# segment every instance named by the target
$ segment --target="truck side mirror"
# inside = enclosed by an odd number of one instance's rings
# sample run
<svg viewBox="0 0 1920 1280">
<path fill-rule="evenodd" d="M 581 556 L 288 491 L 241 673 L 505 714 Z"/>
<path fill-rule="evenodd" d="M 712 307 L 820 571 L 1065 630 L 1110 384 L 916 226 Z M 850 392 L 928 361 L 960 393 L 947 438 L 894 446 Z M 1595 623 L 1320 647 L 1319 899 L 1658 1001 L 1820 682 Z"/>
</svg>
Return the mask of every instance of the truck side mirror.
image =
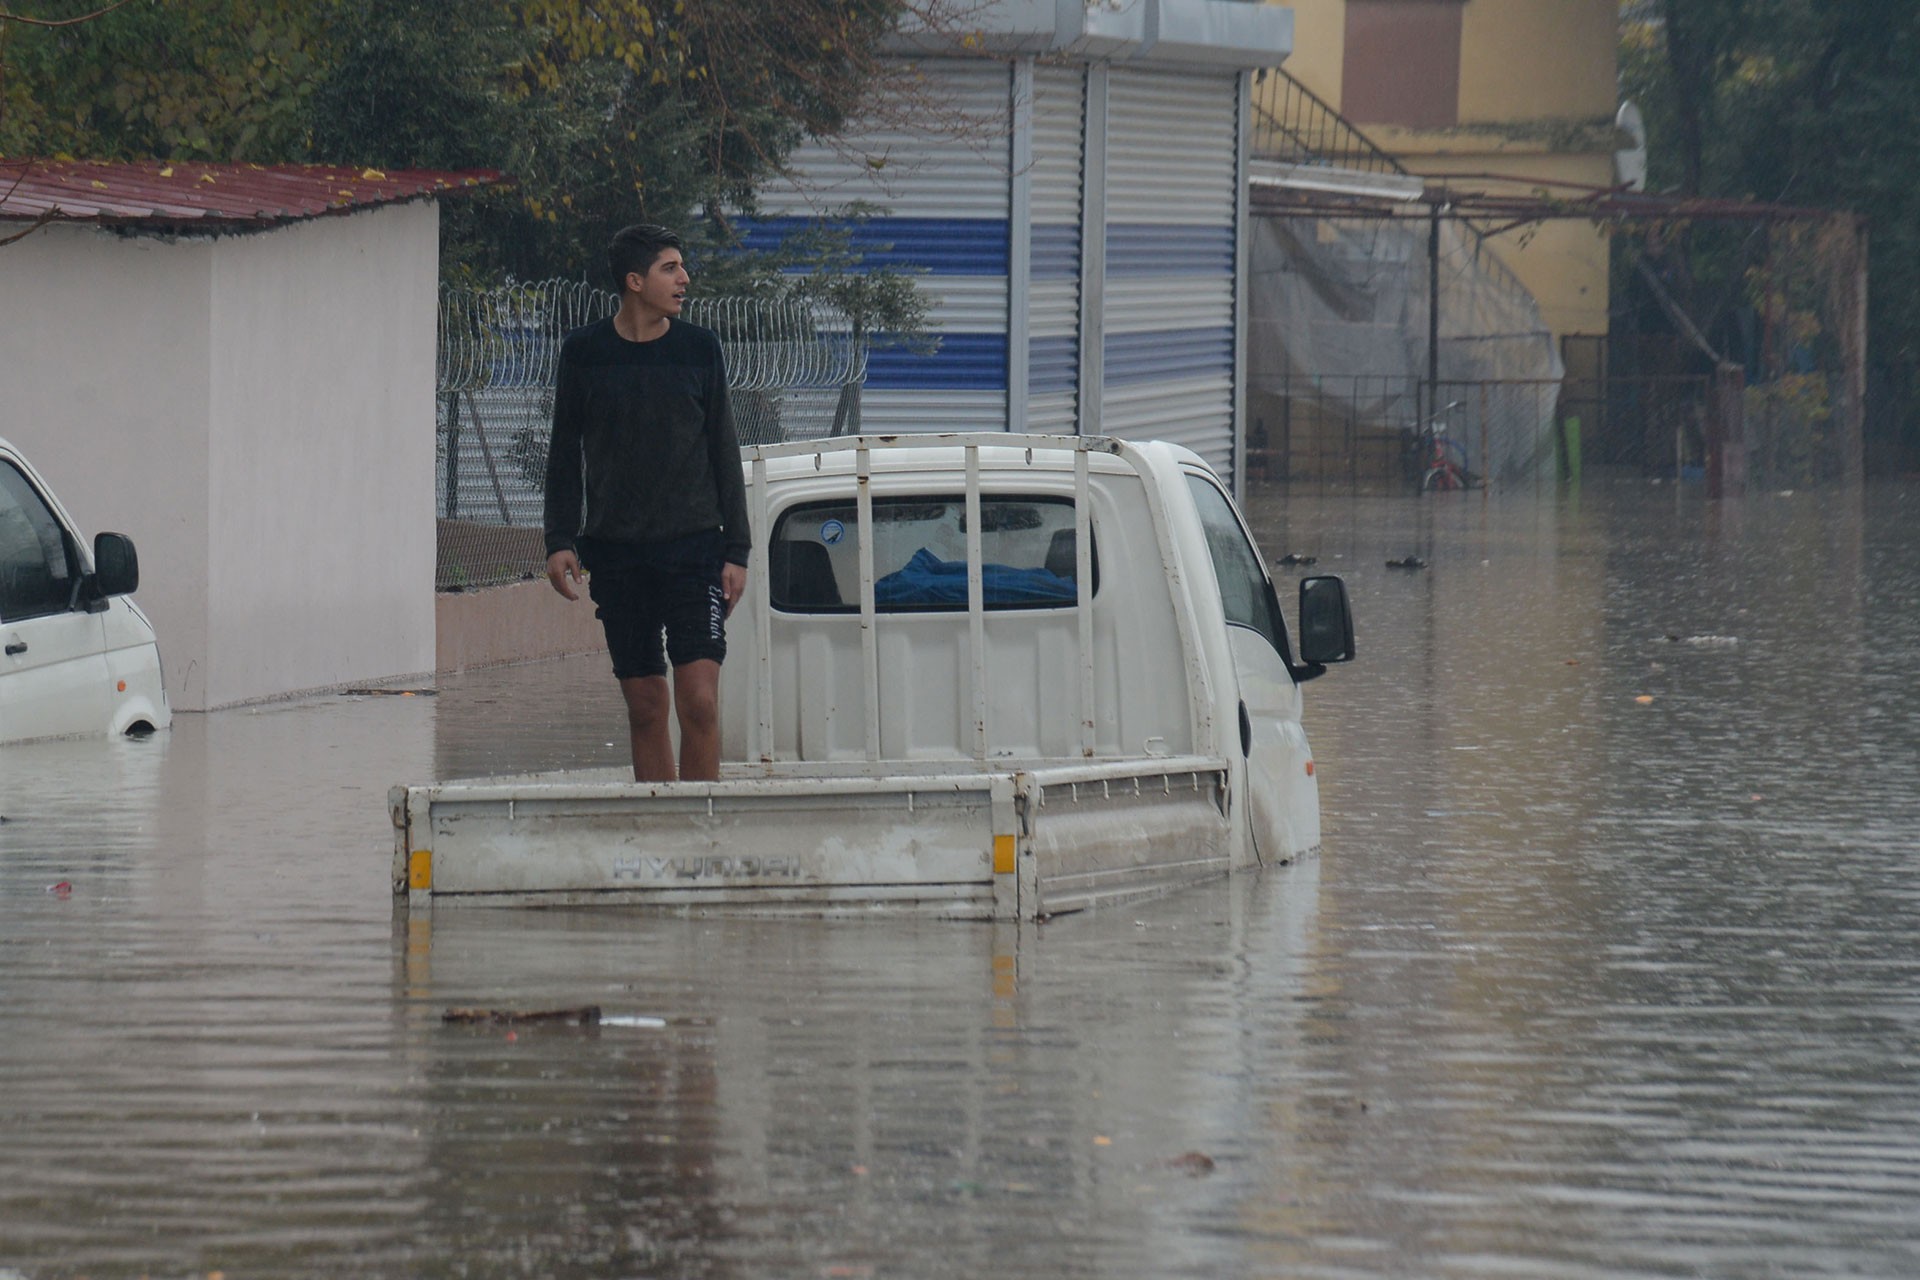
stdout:
<svg viewBox="0 0 1920 1280">
<path fill-rule="evenodd" d="M 1299 585 L 1300 650 L 1302 663 L 1311 664 L 1327 664 L 1351 661 L 1355 655 L 1353 620 L 1344 581 L 1336 576 L 1314 576 L 1302 579 Z"/>
<path fill-rule="evenodd" d="M 124 534 L 104 532 L 95 537 L 93 550 L 95 591 L 100 599 L 133 593 L 137 589 L 139 581 L 138 559 L 133 542 Z"/>
</svg>

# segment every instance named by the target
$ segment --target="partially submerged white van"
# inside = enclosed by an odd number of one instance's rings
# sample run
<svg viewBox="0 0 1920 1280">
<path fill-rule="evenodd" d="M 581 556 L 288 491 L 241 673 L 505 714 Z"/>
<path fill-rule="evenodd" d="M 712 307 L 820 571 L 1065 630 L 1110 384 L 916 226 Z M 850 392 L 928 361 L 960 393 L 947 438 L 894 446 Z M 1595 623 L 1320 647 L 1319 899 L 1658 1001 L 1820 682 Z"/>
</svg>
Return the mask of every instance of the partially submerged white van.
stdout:
<svg viewBox="0 0 1920 1280">
<path fill-rule="evenodd" d="M 0 437 L 0 743 L 51 737 L 152 732 L 169 726 L 171 719 L 155 635 L 150 622 L 129 597 L 138 585 L 138 562 L 132 541 L 119 533 L 100 533 L 89 551 L 69 516 L 44 481 L 9 442 Z"/>
</svg>

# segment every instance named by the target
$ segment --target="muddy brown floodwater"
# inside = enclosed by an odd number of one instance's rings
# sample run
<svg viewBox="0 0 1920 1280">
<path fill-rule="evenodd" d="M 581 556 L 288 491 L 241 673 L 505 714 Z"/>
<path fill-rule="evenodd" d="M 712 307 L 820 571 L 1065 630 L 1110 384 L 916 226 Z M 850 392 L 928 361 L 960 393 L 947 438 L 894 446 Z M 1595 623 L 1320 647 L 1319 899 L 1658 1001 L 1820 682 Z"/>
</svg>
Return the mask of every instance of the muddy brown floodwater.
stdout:
<svg viewBox="0 0 1920 1280">
<path fill-rule="evenodd" d="M 1761 496 L 1715 506 L 1669 487 L 1624 482 L 1556 500 L 1470 495 L 1362 502 L 1255 496 L 1248 507 L 1269 558 L 1295 551 L 1350 579 L 1362 656 L 1308 688 L 1325 808 L 1325 853 L 1301 864 L 1040 928 L 865 920 L 757 922 L 580 911 L 391 913 L 385 793 L 390 783 L 621 759 L 612 685 L 598 659 L 518 667 L 442 681 L 437 697 L 339 696 L 181 718 L 156 739 L 0 747 L 0 1278 L 75 1276 L 1312 1277 L 1914 1276 L 1920 1258 L 1920 487 Z M 608 1013 L 600 1027 L 443 1025 L 444 1009 L 584 1006 Z"/>
</svg>

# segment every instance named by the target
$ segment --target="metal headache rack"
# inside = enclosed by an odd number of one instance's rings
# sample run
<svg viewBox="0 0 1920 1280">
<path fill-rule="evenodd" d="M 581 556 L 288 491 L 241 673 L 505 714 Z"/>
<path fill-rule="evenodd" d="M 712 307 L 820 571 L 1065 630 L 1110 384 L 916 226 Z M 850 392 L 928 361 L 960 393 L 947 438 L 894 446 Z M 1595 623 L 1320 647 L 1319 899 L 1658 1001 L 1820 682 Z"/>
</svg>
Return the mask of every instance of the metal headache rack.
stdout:
<svg viewBox="0 0 1920 1280">
<path fill-rule="evenodd" d="M 771 518 L 767 463 L 780 458 L 813 457 L 816 470 L 829 458 L 852 454 L 858 530 L 858 595 L 862 658 L 865 747 L 868 762 L 881 761 L 878 624 L 873 553 L 873 453 L 881 450 L 956 448 L 964 452 L 971 756 L 980 763 L 988 760 L 986 618 L 981 531 L 981 448 L 1024 450 L 1030 465 L 1037 452 L 1073 455 L 1076 610 L 1078 637 L 1078 739 L 1080 756 L 1090 759 L 1096 755 L 1096 698 L 1089 456 L 1097 452 L 1125 460 L 1140 477 L 1153 516 L 1162 572 L 1171 587 L 1179 581 L 1160 492 L 1145 476 L 1146 461 L 1135 447 L 1114 437 L 1034 436 L 979 432 L 879 435 L 757 446 L 743 450 L 750 467 L 749 500 L 756 545 L 749 570 L 751 623 L 755 639 L 754 708 L 746 757 L 766 765 L 774 762 L 772 606 L 770 572 Z M 1184 658 L 1191 674 L 1200 648 L 1186 612 L 1176 608 Z M 1202 740 L 1208 719 L 1205 707 L 1193 705 L 1195 741 Z"/>
</svg>

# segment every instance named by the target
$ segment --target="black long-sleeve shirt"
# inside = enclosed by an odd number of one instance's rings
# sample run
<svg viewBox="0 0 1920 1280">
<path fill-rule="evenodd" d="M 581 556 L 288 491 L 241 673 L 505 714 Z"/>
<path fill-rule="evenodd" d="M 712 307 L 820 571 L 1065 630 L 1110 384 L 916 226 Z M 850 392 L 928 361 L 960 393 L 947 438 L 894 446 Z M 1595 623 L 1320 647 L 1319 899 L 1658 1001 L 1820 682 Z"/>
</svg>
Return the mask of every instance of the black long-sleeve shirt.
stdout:
<svg viewBox="0 0 1920 1280">
<path fill-rule="evenodd" d="M 704 328 L 674 319 L 660 339 L 633 343 L 619 336 L 610 317 L 567 334 L 561 349 L 545 483 L 545 538 L 547 554 L 576 547 L 578 538 L 627 545 L 663 542 L 710 530 L 722 530 L 726 560 L 745 566 L 751 546 L 742 465 L 729 406 L 723 356 L 718 336 Z"/>
</svg>

